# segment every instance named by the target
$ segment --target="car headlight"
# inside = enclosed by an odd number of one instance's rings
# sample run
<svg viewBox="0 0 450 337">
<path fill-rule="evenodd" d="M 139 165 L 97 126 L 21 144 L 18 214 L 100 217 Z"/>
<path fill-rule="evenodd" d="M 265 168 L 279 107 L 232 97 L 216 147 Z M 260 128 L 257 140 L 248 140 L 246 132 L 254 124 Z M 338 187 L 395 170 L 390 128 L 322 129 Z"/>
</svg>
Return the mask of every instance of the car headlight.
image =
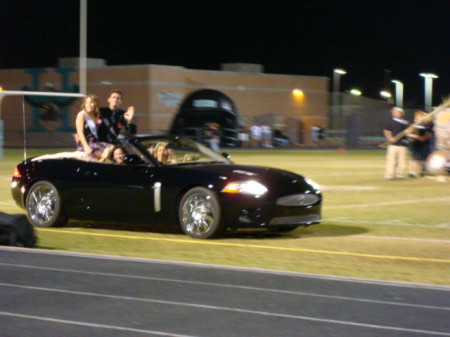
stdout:
<svg viewBox="0 0 450 337">
<path fill-rule="evenodd" d="M 222 190 L 222 192 L 227 193 L 232 193 L 247 194 L 256 196 L 260 196 L 264 194 L 268 191 L 267 187 L 266 187 L 260 183 L 252 180 L 252 181 L 239 182 L 235 182 L 227 184 Z"/>
<path fill-rule="evenodd" d="M 314 190 L 320 191 L 320 185 L 316 183 L 316 182 L 311 179 L 307 178 L 305 178 L 305 182 L 311 186 Z"/>
</svg>

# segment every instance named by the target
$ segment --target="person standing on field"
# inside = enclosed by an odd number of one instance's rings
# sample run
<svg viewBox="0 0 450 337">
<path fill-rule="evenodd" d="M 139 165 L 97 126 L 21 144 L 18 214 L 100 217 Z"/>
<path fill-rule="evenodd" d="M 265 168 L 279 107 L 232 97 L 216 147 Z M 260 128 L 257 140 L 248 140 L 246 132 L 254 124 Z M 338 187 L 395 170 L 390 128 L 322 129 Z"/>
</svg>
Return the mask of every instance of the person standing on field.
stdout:
<svg viewBox="0 0 450 337">
<path fill-rule="evenodd" d="M 407 134 L 408 137 L 412 139 L 410 147 L 412 157 L 409 163 L 409 177 L 414 178 L 420 176 L 424 176 L 426 172 L 426 160 L 432 151 L 432 139 L 433 135 L 432 130 L 429 126 L 425 125 L 420 125 L 421 120 L 428 114 L 424 111 L 416 111 L 414 119 L 415 127 L 413 131 Z"/>
<path fill-rule="evenodd" d="M 387 141 L 393 142 L 392 144 L 388 145 L 387 150 L 385 173 L 384 177 L 388 180 L 399 179 L 403 179 L 407 162 L 408 148 L 408 139 L 406 136 L 394 142 L 396 135 L 404 131 L 409 126 L 409 122 L 403 119 L 404 113 L 403 109 L 399 107 L 395 107 L 391 109 L 392 119 L 388 122 L 383 131 Z"/>
<path fill-rule="evenodd" d="M 249 127 L 250 137 L 250 145 L 253 147 L 258 147 L 261 145 L 262 135 L 262 131 L 261 127 L 257 121 L 256 123 L 255 123 Z"/>
</svg>

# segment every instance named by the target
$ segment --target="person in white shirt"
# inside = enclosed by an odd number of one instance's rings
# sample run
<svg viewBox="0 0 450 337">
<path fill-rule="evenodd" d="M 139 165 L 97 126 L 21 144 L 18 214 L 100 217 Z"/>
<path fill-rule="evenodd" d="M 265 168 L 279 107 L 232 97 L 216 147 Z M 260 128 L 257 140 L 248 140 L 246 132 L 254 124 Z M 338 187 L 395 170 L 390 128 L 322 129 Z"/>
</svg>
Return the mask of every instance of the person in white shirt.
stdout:
<svg viewBox="0 0 450 337">
<path fill-rule="evenodd" d="M 263 147 L 272 148 L 272 130 L 270 126 L 266 123 L 262 123 L 261 127 L 262 141 L 262 145 Z"/>
<path fill-rule="evenodd" d="M 250 143 L 252 147 L 259 147 L 261 143 L 262 136 L 262 132 L 261 127 L 258 123 L 255 123 L 255 124 L 249 127 L 250 135 Z"/>
<path fill-rule="evenodd" d="M 399 179 L 403 179 L 404 177 L 408 152 L 408 137 L 403 137 L 392 144 L 388 145 L 387 150 L 385 173 L 384 177 L 388 180 Z M 396 135 L 404 131 L 409 126 L 409 122 L 403 119 L 404 112 L 402 108 L 395 107 L 391 109 L 392 119 L 388 122 L 383 131 L 387 140 L 393 142 Z"/>
</svg>

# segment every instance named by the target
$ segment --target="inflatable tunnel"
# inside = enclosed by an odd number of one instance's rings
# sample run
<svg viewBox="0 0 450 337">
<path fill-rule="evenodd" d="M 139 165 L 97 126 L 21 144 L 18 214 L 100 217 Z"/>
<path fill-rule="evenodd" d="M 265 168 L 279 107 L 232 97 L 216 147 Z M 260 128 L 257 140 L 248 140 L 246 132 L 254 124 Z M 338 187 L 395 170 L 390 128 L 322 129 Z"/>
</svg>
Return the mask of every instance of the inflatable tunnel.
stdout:
<svg viewBox="0 0 450 337">
<path fill-rule="evenodd" d="M 220 135 L 220 143 L 221 147 L 234 147 L 239 145 L 238 136 L 239 130 L 241 123 L 235 104 L 229 97 L 220 91 L 209 89 L 202 89 L 192 93 L 183 101 L 170 129 L 169 133 L 173 135 L 182 135 L 203 143 L 207 142 L 209 126 L 214 123 L 219 127 Z"/>
</svg>

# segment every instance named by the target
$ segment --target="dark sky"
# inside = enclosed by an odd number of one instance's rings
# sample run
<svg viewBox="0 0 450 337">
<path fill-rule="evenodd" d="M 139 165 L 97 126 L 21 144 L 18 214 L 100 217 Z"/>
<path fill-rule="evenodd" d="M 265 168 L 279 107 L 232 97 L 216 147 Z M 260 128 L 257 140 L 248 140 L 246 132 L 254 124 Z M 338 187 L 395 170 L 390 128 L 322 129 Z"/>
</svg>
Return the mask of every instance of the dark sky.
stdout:
<svg viewBox="0 0 450 337">
<path fill-rule="evenodd" d="M 88 0 L 88 57 L 103 58 L 110 65 L 135 64 L 153 64 L 178 65 L 193 69 L 219 70 L 221 63 L 258 63 L 263 65 L 267 73 L 326 76 L 331 78 L 333 69 L 338 67 L 346 69 L 348 74 L 341 78 L 341 90 L 357 87 L 367 96 L 376 98 L 390 76 L 405 83 L 405 104 L 424 105 L 424 81 L 419 72 L 433 72 L 440 76 L 433 83 L 434 94 L 433 103 L 438 104 L 442 96 L 447 96 L 450 92 L 450 0 L 358 0 L 299 0 L 293 1 L 249 0 Z M 79 0 L 0 0 L 0 25 L 1 29 L 0 48 L 0 69 L 44 67 L 56 67 L 58 57 L 71 57 L 79 55 Z"/>
</svg>

